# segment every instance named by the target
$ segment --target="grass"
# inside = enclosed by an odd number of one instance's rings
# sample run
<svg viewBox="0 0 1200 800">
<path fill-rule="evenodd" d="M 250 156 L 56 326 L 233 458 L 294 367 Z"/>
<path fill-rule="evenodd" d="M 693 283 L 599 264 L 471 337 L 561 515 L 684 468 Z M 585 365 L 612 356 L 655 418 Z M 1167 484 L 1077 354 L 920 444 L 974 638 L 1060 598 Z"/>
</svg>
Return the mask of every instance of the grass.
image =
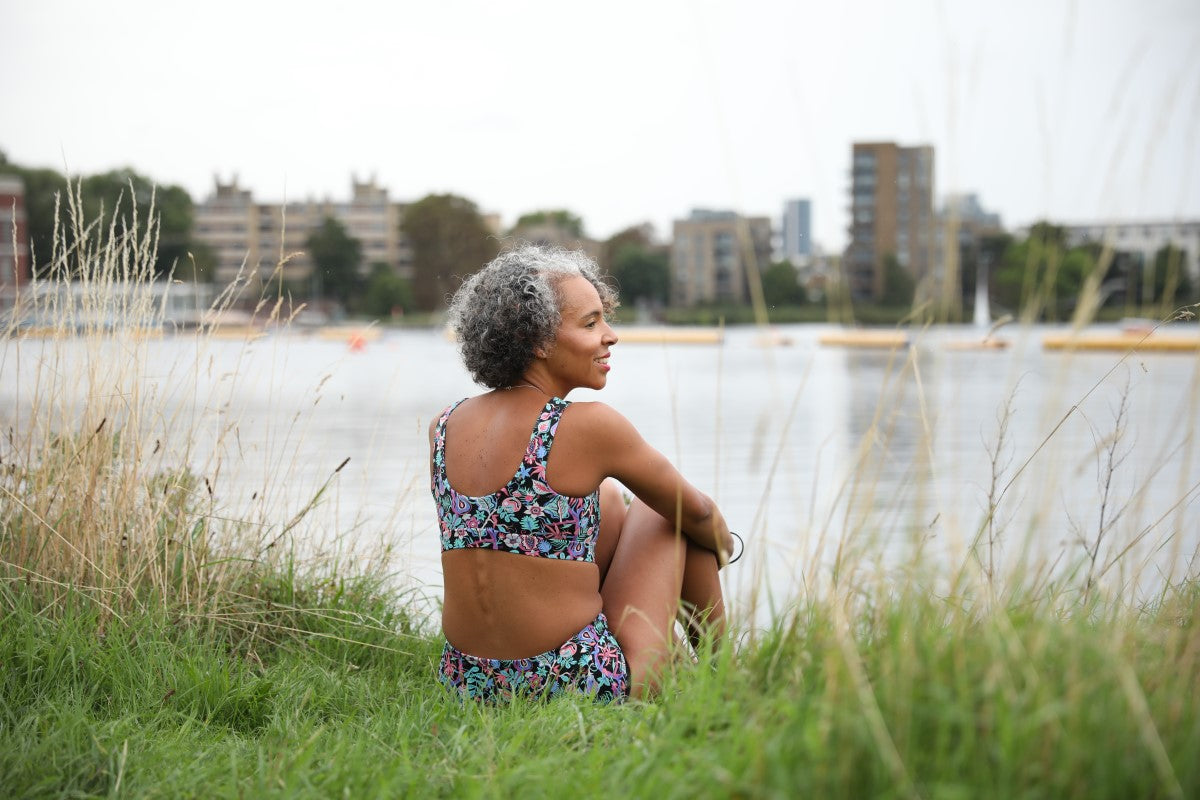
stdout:
<svg viewBox="0 0 1200 800">
<path fill-rule="evenodd" d="M 1150 610 L 1069 614 L 1024 597 L 986 611 L 972 611 L 961 597 L 940 598 L 916 590 L 857 601 L 832 599 L 799 608 L 737 655 L 726 649 L 678 672 L 657 701 L 608 709 L 574 699 L 496 709 L 462 707 L 431 680 L 439 644 L 435 637 L 408 628 L 398 602 L 362 584 L 287 610 L 302 631 L 274 629 L 275 615 L 247 616 L 271 635 L 230 637 L 227 628 L 152 610 L 115 625 L 87 598 L 67 599 L 52 619 L 12 584 L 1 595 L 7 618 L 0 632 L 0 795 L 14 797 L 452 796 L 457 797 L 553 796 L 563 794 L 674 797 L 770 796 L 873 797 L 1185 797 L 1200 789 L 1200 626 L 1195 585 L 1172 593 Z"/>
<path fill-rule="evenodd" d="M 476 797 L 602 795 L 645 797 L 1192 797 L 1200 793 L 1200 584 L 1193 575 L 1166 587 L 1149 603 L 1133 604 L 1094 580 L 1100 551 L 1124 507 L 1102 515 L 1081 568 L 1049 582 L 1042 571 L 1000 568 L 991 551 L 1006 535 L 990 509 L 959 572 L 934 574 L 920 558 L 889 575 L 849 563 L 760 628 L 678 667 L 654 701 L 599 708 L 579 698 L 498 708 L 467 707 L 445 694 L 432 676 L 441 642 L 410 596 L 387 580 L 385 560 L 360 562 L 352 575 L 328 562 L 302 559 L 291 545 L 320 494 L 278 519 L 229 516 L 205 476 L 219 474 L 219 462 L 193 473 L 190 445 L 200 433 L 186 417 L 162 420 L 163 398 L 139 394 L 142 351 L 117 328 L 82 324 L 90 355 L 82 365 L 63 362 L 52 344 L 40 351 L 31 406 L 0 439 L 0 794 L 5 797 Z M 116 306 L 127 327 L 140 327 L 157 312 L 114 286 L 145 283 L 154 234 L 76 223 L 75 244 L 55 254 L 47 280 L 72 283 L 80 273 L 98 276 L 83 295 L 55 311 L 75 330 L 95 310 Z M 1006 409 L 993 448 L 993 506 L 1004 503 Z M 1119 435 L 1098 444 L 1101 478 L 1119 467 Z M 65 401 L 68 381 L 86 383 L 83 407 Z M 234 437 L 228 427 L 207 435 Z"/>
</svg>

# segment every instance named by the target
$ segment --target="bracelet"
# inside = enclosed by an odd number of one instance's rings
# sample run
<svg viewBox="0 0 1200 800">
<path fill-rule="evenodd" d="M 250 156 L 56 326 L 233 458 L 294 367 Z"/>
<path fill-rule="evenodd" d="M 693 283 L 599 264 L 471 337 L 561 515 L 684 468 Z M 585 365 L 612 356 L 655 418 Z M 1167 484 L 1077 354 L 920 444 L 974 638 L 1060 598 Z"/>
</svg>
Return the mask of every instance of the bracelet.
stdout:
<svg viewBox="0 0 1200 800">
<path fill-rule="evenodd" d="M 740 545 L 737 555 L 726 562 L 726 565 L 732 564 L 741 558 L 745 550 L 745 545 L 741 536 L 735 532 L 731 530 L 730 534 L 735 537 Z"/>
</svg>

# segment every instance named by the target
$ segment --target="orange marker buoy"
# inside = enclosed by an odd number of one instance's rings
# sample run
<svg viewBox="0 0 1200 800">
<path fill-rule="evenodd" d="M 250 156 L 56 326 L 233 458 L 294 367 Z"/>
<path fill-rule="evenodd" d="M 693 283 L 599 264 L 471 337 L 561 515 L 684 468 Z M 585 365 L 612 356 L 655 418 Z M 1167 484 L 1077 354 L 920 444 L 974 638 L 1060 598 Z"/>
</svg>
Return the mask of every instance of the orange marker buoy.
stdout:
<svg viewBox="0 0 1200 800">
<path fill-rule="evenodd" d="M 365 348 L 365 338 L 359 333 L 353 333 L 348 340 L 349 349 L 353 352 L 362 352 Z"/>
</svg>

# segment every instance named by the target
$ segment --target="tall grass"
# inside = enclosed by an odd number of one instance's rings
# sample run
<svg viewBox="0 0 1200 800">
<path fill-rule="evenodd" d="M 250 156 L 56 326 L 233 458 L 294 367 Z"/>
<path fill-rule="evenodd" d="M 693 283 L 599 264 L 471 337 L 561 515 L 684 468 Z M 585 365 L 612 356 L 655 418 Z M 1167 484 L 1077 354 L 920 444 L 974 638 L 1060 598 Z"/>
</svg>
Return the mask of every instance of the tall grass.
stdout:
<svg viewBox="0 0 1200 800">
<path fill-rule="evenodd" d="M 195 357 L 166 365 L 150 351 L 164 330 L 166 294 L 179 283 L 154 281 L 157 224 L 139 230 L 136 214 L 85 220 L 77 190 L 65 195 L 52 256 L 21 294 L 6 323 L 2 369 L 17 383 L 15 404 L 0 441 L 0 579 L 52 610 L 70 597 L 86 598 L 117 619 L 158 605 L 182 614 L 209 614 L 235 628 L 239 624 L 220 610 L 227 604 L 266 595 L 278 602 L 276 578 L 301 575 L 314 584 L 329 567 L 295 555 L 294 536 L 307 532 L 302 524 L 340 468 L 286 512 L 263 503 L 233 507 L 217 488 L 228 449 L 240 438 L 235 400 L 243 379 L 235 373 L 210 395 L 194 397 L 197 373 L 211 368 L 204 352 L 221 323 L 250 281 L 239 277 L 219 295 L 195 330 Z M 285 297 L 257 297 L 253 312 L 260 325 L 287 326 Z M 298 465 L 281 460 L 252 498 L 288 483 Z"/>
<path fill-rule="evenodd" d="M 1038 469 L 1037 453 L 1014 453 L 1008 438 L 1012 402 L 1002 408 L 986 452 L 993 475 L 979 526 L 965 537 L 962 561 L 948 570 L 922 556 L 923 521 L 899 525 L 913 534 L 913 558 L 886 570 L 866 537 L 848 538 L 830 575 L 809 571 L 806 590 L 766 625 L 680 662 L 659 699 L 606 709 L 577 698 L 492 709 L 461 705 L 431 678 L 440 642 L 373 561 L 338 573 L 289 544 L 328 482 L 287 512 L 232 516 L 221 497 L 219 449 L 203 447 L 203 438 L 236 439 L 231 423 L 205 428 L 171 397 L 146 348 L 161 311 L 148 297 L 155 232 L 73 221 L 75 232 L 38 280 L 82 292 L 47 292 L 42 318 L 59 319 L 60 338 L 7 340 L 4 360 L 37 359 L 37 364 L 0 364 L 31 384 L 3 435 L 0 500 L 0 796 L 547 796 L 564 794 L 681 797 L 1183 797 L 1200 795 L 1200 590 L 1194 562 L 1145 603 L 1108 589 L 1101 579 L 1139 536 L 1170 538 L 1154 521 L 1177 513 L 1175 530 L 1187 525 L 1196 487 L 1180 486 L 1178 509 L 1142 509 L 1104 489 L 1121 465 L 1123 415 L 1119 406 L 1109 429 L 1097 423 L 1096 463 L 1104 510 L 1094 530 L 1083 530 L 1076 560 L 1058 569 L 999 558 L 1010 537 L 1003 512 L 1017 474 Z M 858 500 L 878 492 L 871 456 L 894 424 L 883 404 L 843 491 Z M 258 305 L 278 320 L 279 297 Z M 871 524 L 847 513 L 848 526 Z M 920 371 L 911 358 L 896 367 Z"/>
</svg>

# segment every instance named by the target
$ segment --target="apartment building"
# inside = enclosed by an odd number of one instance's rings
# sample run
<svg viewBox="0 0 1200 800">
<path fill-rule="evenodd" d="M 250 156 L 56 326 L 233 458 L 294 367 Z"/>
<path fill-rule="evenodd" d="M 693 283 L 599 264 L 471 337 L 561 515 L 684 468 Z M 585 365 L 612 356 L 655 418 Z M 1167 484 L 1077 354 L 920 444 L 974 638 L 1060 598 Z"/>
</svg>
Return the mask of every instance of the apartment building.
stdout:
<svg viewBox="0 0 1200 800">
<path fill-rule="evenodd" d="M 361 271 L 367 275 L 375 263 L 385 263 L 403 277 L 411 277 L 411 249 L 399 229 L 406 204 L 390 200 L 387 191 L 372 179 L 363 183 L 354 178 L 349 201 L 311 200 L 276 203 L 256 203 L 249 190 L 239 187 L 236 177 L 226 184 L 216 179 L 213 193 L 195 208 L 195 238 L 215 249 L 217 261 L 214 280 L 220 285 L 226 284 L 241 272 L 248 279 L 268 279 L 279 264 L 284 280 L 299 284 L 312 276 L 313 263 L 305 251 L 307 237 L 330 216 L 345 227 L 348 235 L 358 240 L 362 249 Z"/>
<path fill-rule="evenodd" d="M 853 297 L 877 300 L 884 292 L 884 266 L 886 257 L 891 254 L 918 281 L 936 274 L 935 226 L 933 208 L 934 176 L 934 148 L 926 145 L 907 147 L 891 142 L 853 143 L 851 169 L 850 242 L 844 254 L 843 264 Z"/>
<path fill-rule="evenodd" d="M 30 250 L 23 180 L 15 176 L 0 175 L 0 290 L 14 292 L 29 281 L 31 276 Z"/>
<path fill-rule="evenodd" d="M 235 177 L 228 184 L 216 179 L 213 193 L 194 208 L 193 234 L 196 240 L 209 246 L 215 253 L 214 281 L 219 285 L 227 285 L 244 269 L 247 277 L 258 274 L 260 265 L 258 210 L 249 190 L 240 188 Z M 263 277 L 269 276 L 269 270 Z"/>
<path fill-rule="evenodd" d="M 744 217 L 735 212 L 695 209 L 687 219 L 674 221 L 670 259 L 671 279 L 671 304 L 678 306 L 691 306 L 700 303 L 745 303 L 749 301 L 749 281 L 768 266 L 771 252 L 771 223 L 767 217 Z"/>
<path fill-rule="evenodd" d="M 1143 264 L 1152 264 L 1158 251 L 1168 245 L 1173 245 L 1183 251 L 1183 266 L 1195 286 L 1200 282 L 1200 220 L 1180 221 L 1123 221 L 1067 224 L 1063 225 L 1068 246 L 1074 247 L 1090 242 L 1109 246 L 1115 251 L 1132 255 Z M 1026 229 L 1021 235 L 1029 234 Z"/>
</svg>

